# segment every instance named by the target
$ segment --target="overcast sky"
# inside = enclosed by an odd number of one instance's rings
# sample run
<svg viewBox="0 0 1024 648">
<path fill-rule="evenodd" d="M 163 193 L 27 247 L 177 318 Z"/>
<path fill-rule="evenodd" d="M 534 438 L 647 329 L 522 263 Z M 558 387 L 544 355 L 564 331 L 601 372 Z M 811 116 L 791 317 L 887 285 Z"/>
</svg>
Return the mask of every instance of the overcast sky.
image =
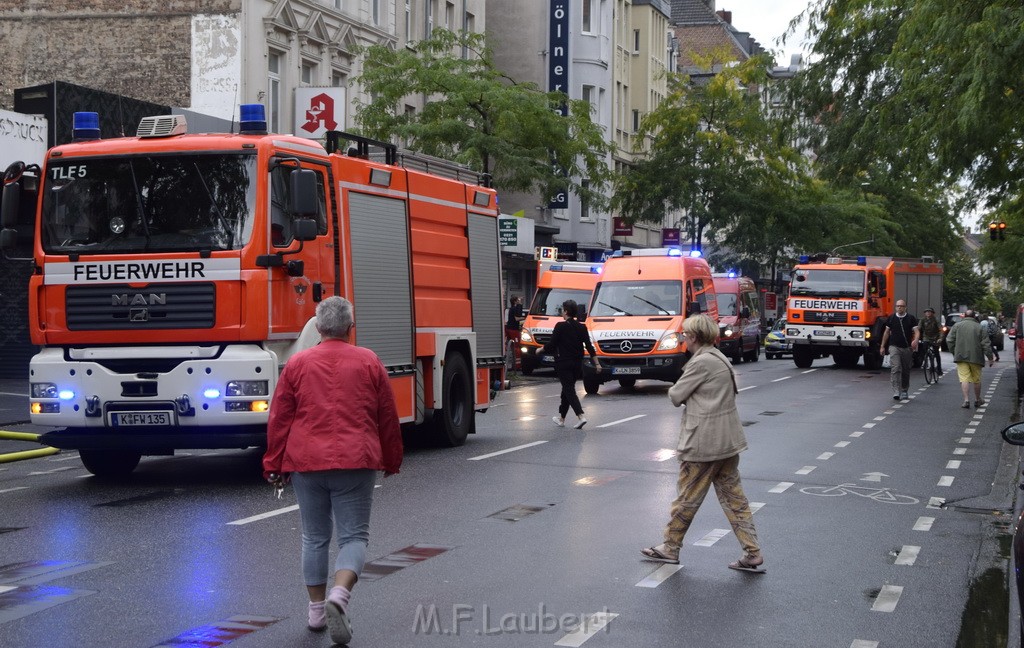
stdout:
<svg viewBox="0 0 1024 648">
<path fill-rule="evenodd" d="M 803 40 L 802 31 L 798 38 L 790 37 L 785 47 L 778 46 L 776 39 L 785 32 L 791 19 L 808 7 L 809 0 L 716 0 L 715 9 L 732 12 L 732 24 L 741 31 L 749 32 L 766 50 L 776 53 L 776 61 L 778 65 L 788 65 L 792 54 L 800 53 L 804 50 L 799 43 Z"/>
</svg>

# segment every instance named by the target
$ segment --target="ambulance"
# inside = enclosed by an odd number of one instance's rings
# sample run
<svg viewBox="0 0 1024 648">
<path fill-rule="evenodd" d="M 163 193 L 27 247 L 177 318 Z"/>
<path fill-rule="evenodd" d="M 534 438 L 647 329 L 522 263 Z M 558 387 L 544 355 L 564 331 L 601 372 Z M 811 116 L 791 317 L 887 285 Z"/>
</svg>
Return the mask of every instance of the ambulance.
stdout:
<svg viewBox="0 0 1024 648">
<path fill-rule="evenodd" d="M 544 345 L 549 341 L 555 325 L 562 320 L 562 302 L 571 299 L 580 306 L 580 321 L 585 321 L 587 306 L 591 299 L 593 291 L 600 278 L 603 264 L 580 262 L 562 262 L 558 263 L 542 263 L 536 292 L 525 319 L 520 335 L 521 369 L 524 375 L 531 375 L 536 368 L 554 368 L 554 356 L 542 352 Z"/>
<path fill-rule="evenodd" d="M 632 388 L 638 379 L 652 379 L 673 382 L 681 375 L 684 364 L 690 356 L 682 335 L 682 322 L 689 315 L 703 313 L 718 321 L 718 304 L 710 267 L 702 257 L 685 255 L 677 248 L 619 250 L 607 261 L 591 302 L 586 324 L 603 368 L 601 372 L 584 362 L 584 387 L 588 394 L 597 393 L 602 383 L 617 380 L 622 387 Z"/>
<path fill-rule="evenodd" d="M 713 277 L 718 302 L 720 335 L 718 349 L 735 363 L 745 360 L 749 362 L 758 362 L 761 346 L 762 316 L 760 302 L 754 282 L 748 277 L 740 276 L 734 273 L 715 273 Z"/>
</svg>

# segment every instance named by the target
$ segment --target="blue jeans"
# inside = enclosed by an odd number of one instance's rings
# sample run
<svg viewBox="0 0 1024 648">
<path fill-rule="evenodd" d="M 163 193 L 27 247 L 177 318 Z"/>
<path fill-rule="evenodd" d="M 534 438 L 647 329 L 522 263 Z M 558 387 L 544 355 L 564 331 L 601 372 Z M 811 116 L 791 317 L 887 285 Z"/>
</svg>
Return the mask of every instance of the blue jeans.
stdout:
<svg viewBox="0 0 1024 648">
<path fill-rule="evenodd" d="M 292 474 L 292 483 L 299 506 L 302 526 L 302 565 L 305 585 L 313 586 L 325 584 L 328 579 L 329 547 L 332 534 L 332 520 L 338 548 L 334 568 L 335 572 L 348 569 L 359 575 L 364 565 L 369 533 L 369 523 L 376 471 L 368 469 L 340 469 Z"/>
</svg>

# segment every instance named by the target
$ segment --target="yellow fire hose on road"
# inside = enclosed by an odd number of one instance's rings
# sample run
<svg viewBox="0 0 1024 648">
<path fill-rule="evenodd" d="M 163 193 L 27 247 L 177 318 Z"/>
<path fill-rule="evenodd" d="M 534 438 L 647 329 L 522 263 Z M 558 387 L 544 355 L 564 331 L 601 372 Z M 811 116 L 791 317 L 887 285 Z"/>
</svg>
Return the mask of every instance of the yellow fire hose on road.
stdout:
<svg viewBox="0 0 1024 648">
<path fill-rule="evenodd" d="M 61 451 L 57 448 L 46 446 L 40 449 L 0 454 L 0 463 L 5 463 L 57 454 Z M 38 443 L 40 434 L 16 432 L 0 430 L 0 439 L 34 442 Z"/>
</svg>

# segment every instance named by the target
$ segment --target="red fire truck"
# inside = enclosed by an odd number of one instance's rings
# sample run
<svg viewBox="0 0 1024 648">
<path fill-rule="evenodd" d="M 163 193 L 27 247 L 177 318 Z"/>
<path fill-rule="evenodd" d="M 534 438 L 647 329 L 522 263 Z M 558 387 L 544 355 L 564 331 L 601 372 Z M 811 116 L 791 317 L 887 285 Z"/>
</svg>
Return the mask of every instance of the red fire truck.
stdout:
<svg viewBox="0 0 1024 648">
<path fill-rule="evenodd" d="M 313 315 L 318 300 L 339 294 L 353 301 L 356 319 L 355 342 L 376 352 L 389 370 L 402 423 L 423 424 L 443 445 L 461 445 L 475 428 L 475 413 L 490 406 L 493 384 L 503 383 L 502 310 L 496 196 L 485 178 L 444 161 L 403 154 L 392 145 L 338 132 L 328 134 L 326 148 L 314 140 L 268 133 L 261 105 L 244 106 L 239 134 L 188 134 L 184 116 L 169 115 L 142 119 L 137 136 L 101 140 L 96 113 L 76 113 L 75 141 L 49 150 L 42 168 L 14 164 L 5 175 L 0 246 L 9 255 L 18 243 L 19 212 L 34 211 L 29 307 L 32 342 L 43 347 L 30 363 L 31 422 L 58 428 L 39 439 L 49 445 L 78 450 L 87 469 L 97 475 L 122 475 L 133 471 L 142 455 L 171 454 L 181 448 L 241 448 L 264 445 L 268 412 L 279 371 L 292 355 L 319 342 Z"/>
</svg>

